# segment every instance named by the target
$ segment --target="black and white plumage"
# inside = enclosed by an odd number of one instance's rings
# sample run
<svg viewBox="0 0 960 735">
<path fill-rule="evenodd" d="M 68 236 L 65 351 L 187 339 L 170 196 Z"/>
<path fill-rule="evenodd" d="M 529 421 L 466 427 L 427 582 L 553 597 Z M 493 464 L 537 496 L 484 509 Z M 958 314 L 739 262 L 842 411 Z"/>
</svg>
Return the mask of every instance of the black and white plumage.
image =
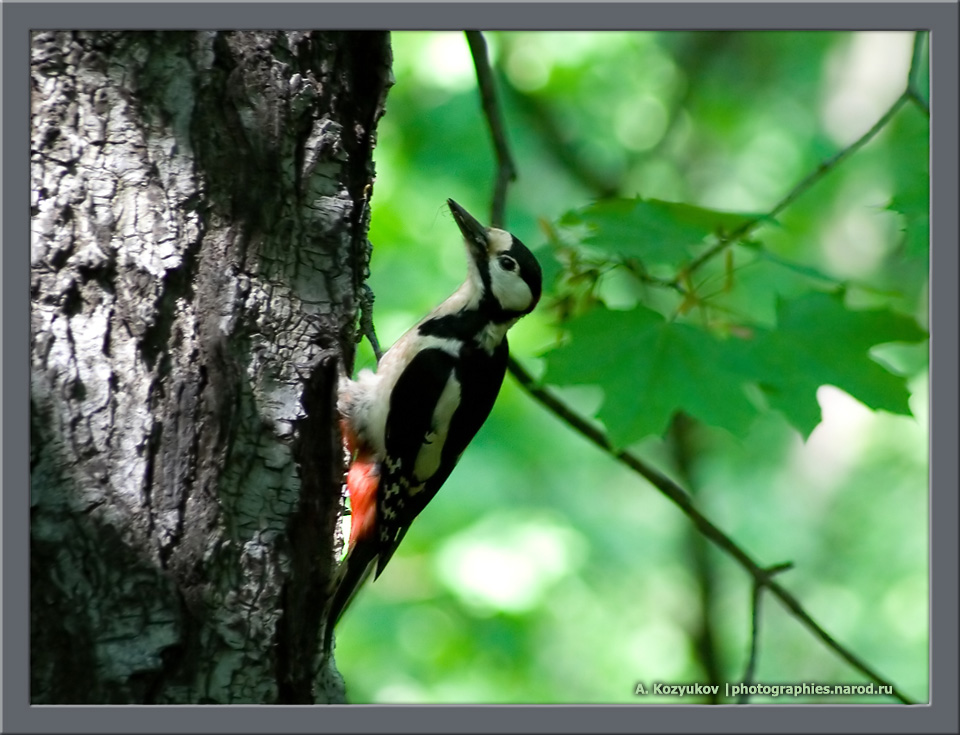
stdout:
<svg viewBox="0 0 960 735">
<path fill-rule="evenodd" d="M 535 307 L 541 295 L 542 273 L 536 258 L 517 238 L 503 230 L 484 227 L 452 199 L 447 202 L 463 236 L 468 256 L 468 277 L 452 295 L 407 332 L 382 357 L 375 373 L 363 370 L 356 380 L 341 378 L 339 406 L 343 431 L 352 459 L 347 481 L 351 502 L 351 530 L 347 556 L 339 570 L 327 625 L 325 650 L 329 650 L 333 626 L 366 576 L 376 567 L 375 578 L 383 571 L 415 517 L 424 509 L 450 475 L 467 446 L 490 413 L 504 378 L 508 355 L 507 330 Z"/>
</svg>

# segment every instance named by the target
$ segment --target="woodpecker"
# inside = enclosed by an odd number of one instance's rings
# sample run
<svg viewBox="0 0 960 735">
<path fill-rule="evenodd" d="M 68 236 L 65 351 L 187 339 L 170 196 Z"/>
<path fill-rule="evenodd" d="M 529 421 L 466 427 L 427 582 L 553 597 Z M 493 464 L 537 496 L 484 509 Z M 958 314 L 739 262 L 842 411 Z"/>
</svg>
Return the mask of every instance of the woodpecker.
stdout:
<svg viewBox="0 0 960 735">
<path fill-rule="evenodd" d="M 461 287 L 402 336 L 380 359 L 375 373 L 364 369 L 355 380 L 340 376 L 338 406 L 345 445 L 351 459 L 346 482 L 351 505 L 351 525 L 347 554 L 338 571 L 325 632 L 324 652 L 329 653 L 333 629 L 354 594 L 375 567 L 374 579 L 380 576 L 411 524 L 442 486 L 491 411 L 505 375 L 508 355 L 507 332 L 519 319 L 533 310 L 541 296 L 542 274 L 538 261 L 522 242 L 504 230 L 484 227 L 452 198 L 446 201 L 462 234 L 467 253 L 467 276 Z"/>
</svg>

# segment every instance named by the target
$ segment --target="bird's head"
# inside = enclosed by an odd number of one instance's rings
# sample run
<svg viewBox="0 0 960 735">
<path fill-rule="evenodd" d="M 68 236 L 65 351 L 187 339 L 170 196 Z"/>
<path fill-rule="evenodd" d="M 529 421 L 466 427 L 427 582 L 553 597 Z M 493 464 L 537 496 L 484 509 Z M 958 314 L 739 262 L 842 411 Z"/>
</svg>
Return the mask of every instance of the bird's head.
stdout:
<svg viewBox="0 0 960 735">
<path fill-rule="evenodd" d="M 542 273 L 540 265 L 530 250 L 517 238 L 504 230 L 484 227 L 462 207 L 451 199 L 447 199 L 447 203 L 463 236 L 468 254 L 468 282 L 475 291 L 480 308 L 487 311 L 499 321 L 510 321 L 532 312 L 540 298 L 542 287 Z"/>
</svg>

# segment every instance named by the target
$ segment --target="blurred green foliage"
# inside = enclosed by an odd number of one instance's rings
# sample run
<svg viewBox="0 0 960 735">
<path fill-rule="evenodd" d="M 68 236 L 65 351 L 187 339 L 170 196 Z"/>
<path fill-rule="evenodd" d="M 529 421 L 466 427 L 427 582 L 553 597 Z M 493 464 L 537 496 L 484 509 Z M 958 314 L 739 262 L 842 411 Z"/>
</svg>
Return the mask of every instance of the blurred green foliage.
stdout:
<svg viewBox="0 0 960 735">
<path fill-rule="evenodd" d="M 536 251 L 552 284 L 540 308 L 511 331 L 511 352 L 539 375 L 568 377 L 555 392 L 585 416 L 598 416 L 614 436 L 692 491 L 701 510 L 762 564 L 794 562 L 779 578 L 831 634 L 916 701 L 928 697 L 928 462 L 926 345 L 928 249 L 928 117 L 907 103 L 873 140 L 820 179 L 786 209 L 684 282 L 697 299 L 661 287 L 686 261 L 676 252 L 742 223 L 738 215 L 703 221 L 704 211 L 767 213 L 795 185 L 876 123 L 906 86 L 915 36 L 893 32 L 509 33 L 485 33 L 495 68 L 507 134 L 519 173 L 508 197 L 507 227 Z M 492 415 L 441 492 L 414 524 L 383 577 L 362 591 L 338 629 L 336 655 L 352 702 L 677 703 L 677 698 L 633 695 L 637 683 L 738 682 L 749 658 L 751 580 L 734 562 L 706 544 L 677 507 L 536 404 L 508 377 Z M 444 202 L 451 196 L 482 220 L 488 215 L 496 168 L 466 40 L 461 33 L 394 33 L 394 85 L 379 129 L 371 233 L 377 334 L 386 347 L 462 281 L 465 256 Z M 769 597 L 763 598 L 756 682 L 867 683 Z M 755 395 L 731 386 L 720 347 L 748 330 L 756 338 L 750 365 L 768 370 Z M 645 368 L 648 382 L 631 392 L 631 358 L 649 344 L 667 345 L 680 362 Z M 753 698 L 751 702 L 887 702 L 888 697 Z M 661 436 L 674 406 L 705 421 Z M 917 88 L 926 95 L 926 52 L 917 57 Z M 356 367 L 373 366 L 373 354 L 364 343 Z M 672 249 L 663 243 L 679 230 L 685 240 Z"/>
</svg>

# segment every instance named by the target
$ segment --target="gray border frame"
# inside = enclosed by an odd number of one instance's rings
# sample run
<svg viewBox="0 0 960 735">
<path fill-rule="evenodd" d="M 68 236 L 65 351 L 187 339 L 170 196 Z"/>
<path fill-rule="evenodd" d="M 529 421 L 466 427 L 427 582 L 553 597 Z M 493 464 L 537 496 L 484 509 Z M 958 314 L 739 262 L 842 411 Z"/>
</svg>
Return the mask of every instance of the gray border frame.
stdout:
<svg viewBox="0 0 960 735">
<path fill-rule="evenodd" d="M 7 2 L 2 4 L 3 88 L 3 233 L 2 274 L 3 395 L 2 538 L 3 581 L 1 729 L 5 732 L 148 733 L 179 732 L 242 733 L 273 732 L 638 732 L 957 732 L 958 650 L 958 470 L 955 452 L 958 445 L 958 240 L 958 4 L 947 2 L 760 3 L 557 3 L 546 9 L 542 3 L 181 3 L 163 4 Z M 331 707 L 203 706 L 121 707 L 36 706 L 28 705 L 29 623 L 28 516 L 28 341 L 29 198 L 24 182 L 29 180 L 28 31 L 32 28 L 302 28 L 316 24 L 331 28 L 450 29 L 837 29 L 931 29 L 931 103 L 932 207 L 931 339 L 931 645 L 930 705 L 779 705 L 725 706 L 643 705 L 337 706 Z"/>
</svg>

